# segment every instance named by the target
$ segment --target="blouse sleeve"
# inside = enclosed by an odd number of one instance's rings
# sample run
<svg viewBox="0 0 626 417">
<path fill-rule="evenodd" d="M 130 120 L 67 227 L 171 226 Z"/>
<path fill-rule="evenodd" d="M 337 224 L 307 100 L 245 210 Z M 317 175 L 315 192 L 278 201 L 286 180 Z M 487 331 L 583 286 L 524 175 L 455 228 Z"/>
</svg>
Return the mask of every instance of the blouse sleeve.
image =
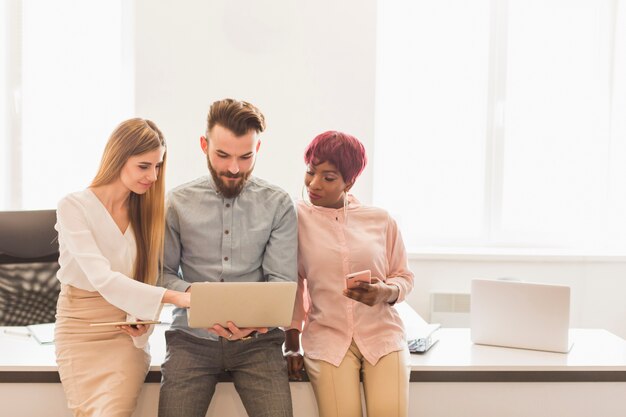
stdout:
<svg viewBox="0 0 626 417">
<path fill-rule="evenodd" d="M 389 216 L 386 243 L 387 247 L 386 249 L 389 266 L 389 272 L 385 283 L 396 285 L 399 289 L 399 293 L 397 303 L 404 301 L 407 294 L 412 290 L 414 275 L 408 268 L 408 260 L 406 250 L 399 230 L 395 221 Z"/>
<path fill-rule="evenodd" d="M 143 348 L 149 347 L 149 339 L 153 332 L 156 325 L 148 325 L 148 329 L 146 333 L 140 336 L 134 337 L 131 336 L 133 343 L 136 348 L 145 349 Z M 127 315 L 127 321 L 136 321 L 136 318 L 128 314 Z M 161 308 L 159 308 L 159 316 L 161 311 Z"/>
<path fill-rule="evenodd" d="M 123 274 L 112 270 L 109 260 L 102 254 L 95 240 L 91 227 L 88 223 L 84 209 L 75 201 L 69 198 L 65 198 L 59 203 L 57 211 L 57 228 L 59 236 L 69 254 L 76 262 L 94 288 L 110 303 L 131 315 L 144 320 L 154 320 L 158 316 L 161 306 L 161 302 L 165 289 L 142 283 Z"/>
</svg>

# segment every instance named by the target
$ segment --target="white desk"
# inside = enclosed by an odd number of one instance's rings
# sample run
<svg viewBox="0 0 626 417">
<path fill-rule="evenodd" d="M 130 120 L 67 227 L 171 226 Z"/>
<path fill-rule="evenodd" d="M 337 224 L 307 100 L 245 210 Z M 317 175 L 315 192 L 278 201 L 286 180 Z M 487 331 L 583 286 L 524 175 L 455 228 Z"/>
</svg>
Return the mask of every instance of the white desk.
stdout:
<svg viewBox="0 0 626 417">
<path fill-rule="evenodd" d="M 492 417 L 559 417 L 626 416 L 626 341 L 604 330 L 573 330 L 574 346 L 569 354 L 563 354 L 474 345 L 469 341 L 469 329 L 440 329 L 440 341 L 426 354 L 412 356 L 412 368 L 410 392 L 410 415 L 434 417 L 463 416 Z M 0 398 L 4 415 L 15 417 L 28 417 L 38 415 L 69 417 L 54 360 L 54 347 L 50 345 L 39 345 L 33 339 L 6 335 L 0 330 Z M 164 326 L 159 326 L 151 338 L 152 352 L 152 365 L 135 416 L 156 416 L 161 363 L 164 356 Z M 219 383 L 207 416 L 247 416 L 231 383 Z M 292 382 L 291 386 L 296 417 L 312 417 L 317 415 L 312 389 L 308 383 Z"/>
</svg>

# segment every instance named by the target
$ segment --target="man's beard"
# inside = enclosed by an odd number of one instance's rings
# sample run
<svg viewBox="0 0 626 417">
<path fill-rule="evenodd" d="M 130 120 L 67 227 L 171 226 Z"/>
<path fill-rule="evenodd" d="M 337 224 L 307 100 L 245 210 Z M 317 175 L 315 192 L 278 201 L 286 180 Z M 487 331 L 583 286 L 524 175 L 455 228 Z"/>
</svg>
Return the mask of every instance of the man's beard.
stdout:
<svg viewBox="0 0 626 417">
<path fill-rule="evenodd" d="M 240 194 L 253 170 L 254 165 L 246 172 L 240 172 L 236 174 L 233 174 L 227 171 L 220 173 L 217 172 L 212 165 L 208 156 L 207 157 L 207 164 L 217 190 L 223 197 L 228 199 L 237 197 Z M 242 179 L 232 186 L 228 185 L 222 178 L 222 176 L 230 178 L 240 178 Z"/>
</svg>

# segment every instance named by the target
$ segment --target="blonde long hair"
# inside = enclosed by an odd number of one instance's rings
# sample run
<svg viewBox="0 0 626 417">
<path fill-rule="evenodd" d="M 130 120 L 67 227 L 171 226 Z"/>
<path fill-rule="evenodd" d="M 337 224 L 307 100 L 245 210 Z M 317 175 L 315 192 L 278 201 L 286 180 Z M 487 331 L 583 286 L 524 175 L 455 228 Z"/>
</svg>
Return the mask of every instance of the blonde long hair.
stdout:
<svg viewBox="0 0 626 417">
<path fill-rule="evenodd" d="M 165 225 L 164 215 L 165 211 L 164 205 L 165 189 L 164 179 L 165 173 L 167 152 L 165 152 L 159 174 L 155 183 L 143 194 L 130 193 L 129 202 L 129 218 L 135 236 L 137 253 L 133 274 L 135 280 L 153 285 L 157 282 L 160 264 L 162 266 Z M 133 118 L 120 123 L 112 133 L 105 147 L 99 169 L 90 186 L 95 187 L 110 184 L 118 179 L 122 169 L 131 156 L 139 155 L 166 146 L 163 135 L 156 125 L 150 120 L 139 118 Z"/>
</svg>

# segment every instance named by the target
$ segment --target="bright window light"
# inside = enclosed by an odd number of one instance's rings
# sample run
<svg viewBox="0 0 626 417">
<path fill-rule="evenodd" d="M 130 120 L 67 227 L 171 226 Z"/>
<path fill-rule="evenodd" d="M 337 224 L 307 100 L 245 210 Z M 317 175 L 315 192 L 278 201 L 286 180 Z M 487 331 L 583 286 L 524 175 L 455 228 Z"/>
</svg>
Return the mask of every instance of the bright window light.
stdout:
<svg viewBox="0 0 626 417">
<path fill-rule="evenodd" d="M 527 0 L 523 2 L 511 2 L 508 17 L 508 42 L 506 97 L 506 114 L 503 163 L 502 234 L 511 234 L 530 242 L 534 239 L 550 244 L 563 242 L 582 243 L 604 227 L 602 223 L 606 217 L 609 179 L 608 173 L 610 145 L 610 86 L 611 38 L 608 2 L 582 0 L 549 2 L 544 0 Z"/>
<path fill-rule="evenodd" d="M 407 245 L 414 246 L 425 242 L 442 243 L 452 239 L 469 242 L 481 237 L 483 231 L 485 144 L 487 109 L 489 26 L 489 1 L 440 1 L 401 1 L 379 2 L 376 115 L 376 134 L 374 168 L 374 203 L 388 208 L 402 225 L 403 230 L 417 232 L 404 234 Z"/>
<path fill-rule="evenodd" d="M 132 90 L 128 88 L 131 71 L 127 50 L 132 44 L 125 36 L 124 15 L 127 11 L 123 1 L 99 0 L 24 0 L 22 4 L 21 29 L 18 36 L 21 53 L 21 84 L 12 86 L 21 99 L 18 110 L 21 127 L 20 148 L 15 154 L 19 159 L 21 178 L 15 178 L 21 185 L 19 209 L 55 208 L 58 200 L 66 193 L 85 188 L 95 174 L 105 142 L 117 124 L 132 114 Z"/>
<path fill-rule="evenodd" d="M 9 133 L 7 115 L 8 117 L 7 105 L 10 100 L 7 90 L 7 67 L 9 60 L 9 56 L 7 38 L 7 30 L 0 30 L 0 69 L 0 208 L 9 206 L 9 201 L 10 191 L 7 185 L 9 181 L 10 168 L 9 161 L 9 150 L 8 141 Z M 3 28 L 7 27 L 8 21 L 7 2 L 2 1 L 0 4 L 0 26 Z"/>
<path fill-rule="evenodd" d="M 626 24 L 624 0 L 507 0 L 463 1 L 392 0 L 379 3 L 374 203 L 388 209 L 399 221 L 408 247 L 417 250 L 426 247 L 539 247 L 596 251 L 626 248 L 626 126 L 625 49 Z"/>
</svg>

